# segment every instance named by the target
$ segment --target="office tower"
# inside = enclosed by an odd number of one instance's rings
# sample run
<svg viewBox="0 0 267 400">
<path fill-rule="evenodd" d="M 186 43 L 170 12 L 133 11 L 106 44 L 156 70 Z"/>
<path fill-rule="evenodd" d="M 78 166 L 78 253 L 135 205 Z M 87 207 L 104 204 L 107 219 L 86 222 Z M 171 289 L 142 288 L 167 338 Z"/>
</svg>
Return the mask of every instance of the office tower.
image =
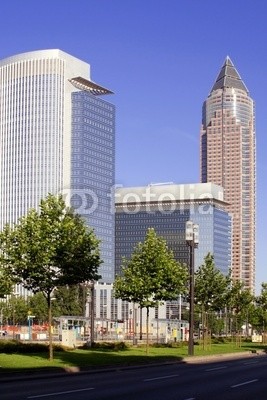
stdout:
<svg viewBox="0 0 267 400">
<path fill-rule="evenodd" d="M 147 232 L 148 228 L 154 228 L 157 234 L 165 239 L 169 248 L 173 251 L 176 260 L 189 265 L 189 250 L 186 243 L 185 232 L 186 222 L 190 220 L 199 225 L 199 245 L 195 252 L 195 270 L 204 262 L 204 258 L 209 252 L 213 254 L 216 266 L 224 275 L 228 274 L 231 263 L 231 217 L 225 209 L 226 205 L 223 199 L 223 188 L 211 183 L 206 184 L 166 185 L 151 185 L 144 187 L 117 188 L 115 192 L 115 207 L 116 211 L 115 224 L 115 275 L 121 275 L 122 257 L 130 258 L 134 248 L 138 243 L 143 241 Z"/>
<path fill-rule="evenodd" d="M 102 95 L 108 95 L 112 92 L 93 82 L 90 77 L 90 65 L 60 50 L 54 49 L 30 52 L 13 56 L 0 61 L 0 185 L 1 189 L 0 218 L 1 229 L 5 223 L 14 223 L 32 207 L 37 208 L 40 200 L 49 194 L 63 193 L 67 204 L 73 206 L 77 212 L 83 216 L 88 224 L 94 228 L 96 235 L 101 241 L 101 256 L 104 262 L 99 271 L 102 276 L 102 281 L 112 282 L 114 277 L 114 216 L 111 212 L 111 201 L 110 192 L 114 184 L 115 138 L 115 112 L 114 105 L 102 99 Z"/>
<path fill-rule="evenodd" d="M 245 287 L 253 291 L 255 286 L 255 217 L 256 189 L 255 178 L 256 174 L 255 135 L 255 126 L 254 103 L 249 94 L 248 90 L 229 57 L 227 57 L 206 101 L 203 106 L 201 138 L 201 182 L 212 182 L 224 187 L 224 200 L 229 203 L 228 210 L 232 215 L 233 221 L 232 254 L 232 276 L 234 280 L 240 280 L 244 282 Z"/>
</svg>

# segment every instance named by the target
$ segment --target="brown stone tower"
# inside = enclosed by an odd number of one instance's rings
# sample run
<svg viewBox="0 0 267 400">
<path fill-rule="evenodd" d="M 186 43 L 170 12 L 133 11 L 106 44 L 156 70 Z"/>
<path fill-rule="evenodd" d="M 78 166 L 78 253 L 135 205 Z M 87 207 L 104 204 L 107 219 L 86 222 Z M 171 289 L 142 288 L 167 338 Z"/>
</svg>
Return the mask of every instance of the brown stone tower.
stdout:
<svg viewBox="0 0 267 400">
<path fill-rule="evenodd" d="M 200 143 L 201 161 L 201 182 L 211 182 L 220 185 L 224 188 L 224 200 L 229 203 L 228 211 L 232 213 L 232 276 L 234 280 L 241 280 L 247 288 L 254 292 L 255 284 L 255 222 L 256 190 L 256 167 L 254 102 L 249 95 L 249 92 L 229 57 L 227 57 L 215 82 L 208 97 L 203 105 L 201 137 Z"/>
</svg>

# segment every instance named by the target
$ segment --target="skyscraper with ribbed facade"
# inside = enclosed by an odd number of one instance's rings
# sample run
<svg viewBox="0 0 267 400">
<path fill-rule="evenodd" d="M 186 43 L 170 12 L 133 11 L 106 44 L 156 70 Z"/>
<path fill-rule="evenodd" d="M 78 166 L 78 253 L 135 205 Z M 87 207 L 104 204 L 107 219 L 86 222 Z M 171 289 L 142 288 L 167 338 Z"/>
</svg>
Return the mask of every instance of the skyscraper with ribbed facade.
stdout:
<svg viewBox="0 0 267 400">
<path fill-rule="evenodd" d="M 115 225 L 116 230 L 115 241 L 115 273 L 119 276 L 122 272 L 122 257 L 130 258 L 134 248 L 138 243 L 143 241 L 149 228 L 154 228 L 157 234 L 165 239 L 168 246 L 172 251 L 176 260 L 189 265 L 189 253 L 185 238 L 186 222 L 190 220 L 199 225 L 199 246 L 195 250 L 194 265 L 197 270 L 203 263 L 208 253 L 212 253 L 217 267 L 223 274 L 227 275 L 231 264 L 231 216 L 226 210 L 222 188 L 211 183 L 203 184 L 184 184 L 151 185 L 144 187 L 117 188 L 115 192 L 115 206 L 116 210 Z"/>
<path fill-rule="evenodd" d="M 256 161 L 255 138 L 255 125 L 254 102 L 250 96 L 248 90 L 229 57 L 227 57 L 215 82 L 208 97 L 203 105 L 201 137 L 201 182 L 212 182 L 224 187 L 224 200 L 229 203 L 228 210 L 232 215 L 232 226 L 233 230 L 232 243 L 232 275 L 234 280 L 241 280 L 247 288 L 253 291 L 255 287 L 255 217 L 256 195 Z"/>
<path fill-rule="evenodd" d="M 101 240 L 101 256 L 104 262 L 100 270 L 103 282 L 112 282 L 114 277 L 114 216 L 111 212 L 111 190 L 114 184 L 115 174 L 115 109 L 114 105 L 102 99 L 102 95 L 112 94 L 111 91 L 93 82 L 90 77 L 90 65 L 60 50 L 54 49 L 28 52 L 0 60 L 0 194 L 1 198 L 0 209 L 0 228 L 6 223 L 14 223 L 32 207 L 37 207 L 41 199 L 49 193 L 63 193 L 67 204 L 74 206 L 77 212 L 83 216 Z"/>
</svg>

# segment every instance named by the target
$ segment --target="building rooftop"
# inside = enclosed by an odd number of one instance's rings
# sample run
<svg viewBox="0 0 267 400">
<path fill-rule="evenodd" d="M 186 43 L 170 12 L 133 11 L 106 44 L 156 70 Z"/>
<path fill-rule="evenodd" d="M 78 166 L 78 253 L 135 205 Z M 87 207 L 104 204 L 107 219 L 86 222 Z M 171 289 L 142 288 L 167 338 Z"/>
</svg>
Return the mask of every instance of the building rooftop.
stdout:
<svg viewBox="0 0 267 400">
<path fill-rule="evenodd" d="M 211 92 L 212 92 L 218 89 L 229 88 L 234 88 L 246 91 L 248 94 L 249 92 L 243 81 L 240 76 L 233 64 L 229 56 L 227 56 L 218 76 L 211 90 Z"/>
<path fill-rule="evenodd" d="M 81 77 L 77 77 L 70 79 L 70 82 L 78 89 L 87 91 L 94 95 L 100 95 L 109 94 L 113 94 L 113 92 L 108 89 L 105 88 L 94 82 Z"/>
<path fill-rule="evenodd" d="M 223 190 L 221 186 L 211 183 L 183 184 L 165 184 L 153 184 L 141 187 L 117 187 L 115 191 L 115 205 L 123 204 L 152 202 L 193 201 L 200 201 L 215 200 L 224 203 Z"/>
</svg>

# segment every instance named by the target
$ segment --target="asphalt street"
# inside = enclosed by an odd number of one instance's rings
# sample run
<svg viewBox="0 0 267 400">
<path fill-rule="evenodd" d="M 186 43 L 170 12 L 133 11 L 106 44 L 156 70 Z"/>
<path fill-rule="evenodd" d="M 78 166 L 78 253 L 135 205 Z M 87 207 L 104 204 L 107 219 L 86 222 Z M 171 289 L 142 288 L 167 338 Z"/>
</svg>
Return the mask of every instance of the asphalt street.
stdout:
<svg viewBox="0 0 267 400">
<path fill-rule="evenodd" d="M 195 358 L 181 363 L 140 367 L 103 369 L 102 370 L 79 373 L 36 375 L 33 380 L 31 376 L 9 377 L 2 377 L 1 382 L 0 400 L 53 399 L 98 400 L 102 399 L 117 400 L 163 400 L 267 400 L 267 355 L 256 355 L 228 359 L 222 358 L 218 360 L 212 359 L 199 359 Z"/>
</svg>

